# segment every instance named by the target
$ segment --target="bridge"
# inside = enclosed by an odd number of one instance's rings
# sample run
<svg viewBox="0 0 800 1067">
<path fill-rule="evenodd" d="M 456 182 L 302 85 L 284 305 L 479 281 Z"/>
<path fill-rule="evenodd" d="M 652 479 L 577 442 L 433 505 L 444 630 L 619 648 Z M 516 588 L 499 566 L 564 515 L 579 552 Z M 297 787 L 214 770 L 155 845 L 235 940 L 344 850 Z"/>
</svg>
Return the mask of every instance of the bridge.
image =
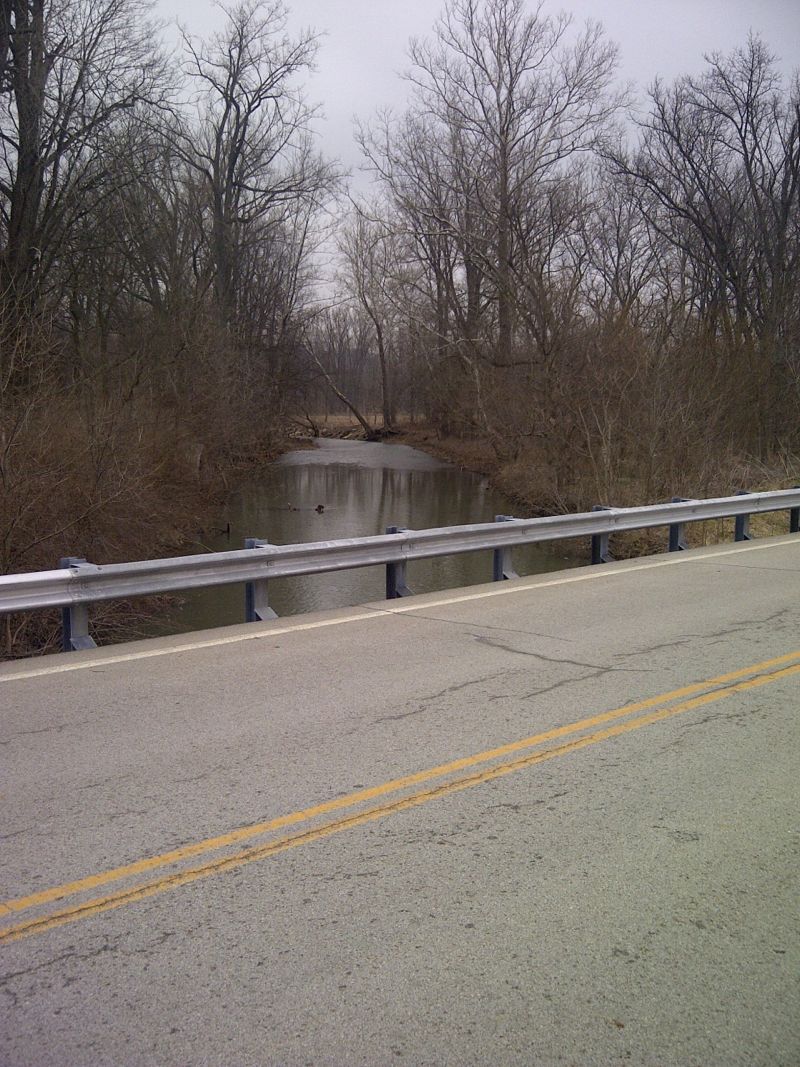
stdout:
<svg viewBox="0 0 800 1067">
<path fill-rule="evenodd" d="M 800 538 L 784 536 L 680 552 L 337 610 L 4 665 L 0 670 L 3 809 L 0 1062 L 5 1064 L 194 1063 L 654 1063 L 794 1064 L 800 1057 L 797 914 L 797 713 L 800 676 Z"/>
</svg>

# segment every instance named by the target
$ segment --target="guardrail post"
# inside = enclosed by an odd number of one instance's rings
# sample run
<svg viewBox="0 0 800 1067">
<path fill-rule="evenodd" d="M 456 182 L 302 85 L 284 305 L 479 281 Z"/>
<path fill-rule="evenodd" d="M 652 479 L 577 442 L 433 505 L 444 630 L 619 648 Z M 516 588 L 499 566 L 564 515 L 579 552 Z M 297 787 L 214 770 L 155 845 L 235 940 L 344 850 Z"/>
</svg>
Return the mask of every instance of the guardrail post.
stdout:
<svg viewBox="0 0 800 1067">
<path fill-rule="evenodd" d="M 277 613 L 269 606 L 268 591 L 268 579 L 256 579 L 245 584 L 245 622 L 260 622 L 278 618 Z M 254 538 L 246 538 L 244 544 L 245 549 L 254 549 L 268 546 L 269 542 Z"/>
<path fill-rule="evenodd" d="M 609 548 L 609 533 L 592 535 L 591 548 L 591 560 L 592 564 L 608 563 L 613 561 Z M 592 511 L 608 511 L 613 509 L 609 506 L 599 505 L 594 505 Z"/>
<path fill-rule="evenodd" d="M 507 547 L 494 549 L 493 554 L 493 581 L 498 581 L 507 580 L 520 577 L 513 566 L 512 545 Z M 514 521 L 514 516 L 504 515 L 496 515 L 494 521 L 497 522 L 507 522 Z"/>
<path fill-rule="evenodd" d="M 800 507 L 790 508 L 789 517 L 790 515 L 789 532 L 792 533 L 796 533 L 800 532 Z M 794 488 L 800 488 L 800 486 L 795 486 Z"/>
<path fill-rule="evenodd" d="M 677 523 L 669 525 L 669 535 L 668 552 L 683 551 L 688 550 L 688 545 L 685 539 L 685 523 Z M 693 498 L 686 498 L 675 496 L 671 499 L 673 503 L 684 502 L 688 502 Z"/>
<path fill-rule="evenodd" d="M 736 542 L 753 540 L 749 530 L 750 514 L 743 514 L 735 516 L 735 531 L 734 538 Z M 744 495 L 749 495 L 749 491 L 743 490 L 738 490 L 735 495 L 739 496 Z"/>
<path fill-rule="evenodd" d="M 88 604 L 73 604 L 62 608 L 62 649 L 66 652 L 77 650 L 83 650 L 97 648 L 96 643 L 89 634 L 88 623 Z M 87 561 L 83 558 L 75 557 L 64 557 L 59 560 L 59 568 L 78 568 L 82 565 L 86 565 Z"/>
<path fill-rule="evenodd" d="M 392 562 L 386 564 L 386 599 L 394 599 L 413 595 L 406 582 L 406 561 Z M 394 534 L 407 532 L 405 527 L 390 526 L 384 531 L 388 534 Z"/>
</svg>

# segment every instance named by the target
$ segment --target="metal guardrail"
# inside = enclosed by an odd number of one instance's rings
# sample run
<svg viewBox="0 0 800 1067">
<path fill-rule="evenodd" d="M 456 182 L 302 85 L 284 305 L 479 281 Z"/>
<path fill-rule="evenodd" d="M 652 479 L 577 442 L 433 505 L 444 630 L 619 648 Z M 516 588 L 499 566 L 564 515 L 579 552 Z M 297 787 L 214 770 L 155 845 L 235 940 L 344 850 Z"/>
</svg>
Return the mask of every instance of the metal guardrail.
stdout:
<svg viewBox="0 0 800 1067">
<path fill-rule="evenodd" d="M 622 531 L 670 526 L 669 549 L 675 551 L 686 548 L 682 531 L 687 523 L 735 516 L 735 540 L 749 540 L 749 515 L 786 510 L 790 511 L 789 532 L 800 532 L 800 488 L 702 500 L 675 499 L 670 503 L 628 508 L 597 508 L 591 512 L 526 519 L 498 516 L 495 522 L 421 530 L 391 527 L 385 535 L 288 545 L 275 545 L 249 538 L 243 550 L 99 566 L 76 558 L 65 559 L 57 570 L 0 576 L 0 615 L 61 607 L 64 615 L 64 646 L 67 650 L 94 646 L 88 631 L 88 605 L 93 602 L 175 592 L 216 585 L 246 583 L 246 620 L 257 621 L 276 617 L 268 602 L 268 583 L 270 579 L 378 565 L 387 566 L 387 598 L 409 595 L 404 569 L 410 561 L 488 549 L 494 552 L 494 580 L 516 577 L 511 561 L 511 549 L 516 546 L 584 536 L 592 537 L 592 563 L 609 561 L 609 536 Z"/>
</svg>

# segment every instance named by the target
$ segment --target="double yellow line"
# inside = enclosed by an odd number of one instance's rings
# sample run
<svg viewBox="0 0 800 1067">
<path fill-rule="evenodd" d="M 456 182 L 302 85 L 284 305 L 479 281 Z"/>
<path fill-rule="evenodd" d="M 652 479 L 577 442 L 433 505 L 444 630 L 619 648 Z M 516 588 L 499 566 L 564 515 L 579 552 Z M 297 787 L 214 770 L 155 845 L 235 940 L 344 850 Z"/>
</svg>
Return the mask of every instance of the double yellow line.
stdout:
<svg viewBox="0 0 800 1067">
<path fill-rule="evenodd" d="M 720 700 L 800 673 L 800 650 L 564 725 L 517 741 L 439 765 L 264 822 L 230 831 L 180 848 L 0 904 L 0 917 L 21 917 L 0 929 L 0 942 L 10 942 L 186 885 L 208 876 L 236 868 L 492 780 Z M 114 889 L 100 896 L 90 895 L 99 888 L 115 885 Z M 276 837 L 276 832 L 304 824 L 304 828 Z M 325 821 L 325 817 L 350 809 L 354 811 Z M 206 858 L 194 866 L 188 862 L 201 856 Z M 156 878 L 149 878 L 153 871 L 162 871 Z"/>
</svg>

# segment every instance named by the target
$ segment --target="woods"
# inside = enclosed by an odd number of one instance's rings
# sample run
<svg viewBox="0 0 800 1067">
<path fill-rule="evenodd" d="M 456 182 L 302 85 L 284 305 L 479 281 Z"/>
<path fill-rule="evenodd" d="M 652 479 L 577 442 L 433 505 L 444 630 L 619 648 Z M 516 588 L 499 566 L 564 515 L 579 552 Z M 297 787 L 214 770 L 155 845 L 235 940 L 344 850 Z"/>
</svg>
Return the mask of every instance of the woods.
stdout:
<svg viewBox="0 0 800 1067">
<path fill-rule="evenodd" d="M 355 132 L 371 182 L 355 181 L 316 148 L 317 110 L 305 86 L 321 41 L 311 31 L 293 35 L 281 0 L 247 0 L 225 10 L 222 28 L 205 41 L 183 34 L 178 56 L 169 55 L 148 6 L 140 0 L 0 0 L 0 573 L 50 567 L 67 551 L 103 561 L 149 555 L 187 535 L 204 496 L 237 466 L 273 455 L 290 421 L 349 405 L 360 417 L 380 411 L 387 432 L 410 414 L 439 436 L 485 442 L 502 476 L 542 511 L 712 493 L 755 469 L 788 479 L 797 469 L 800 352 L 800 80 L 785 81 L 764 42 L 754 35 L 731 53 L 707 56 L 702 74 L 652 84 L 643 101 L 619 85 L 617 49 L 596 23 L 582 27 L 521 0 L 449 0 L 429 36 L 410 42 L 406 107 L 398 112 L 362 115 Z M 7 653 L 31 638 L 28 621 L 2 638 Z"/>
<path fill-rule="evenodd" d="M 571 35 L 568 22 L 510 0 L 451 0 L 430 41 L 411 44 L 411 104 L 403 115 L 383 117 L 361 131 L 361 142 L 382 194 L 372 210 L 389 240 L 402 239 L 406 252 L 392 285 L 397 308 L 415 308 L 427 369 L 424 413 L 445 433 L 485 436 L 523 481 L 538 470 L 535 496 L 544 508 L 583 506 L 600 499 L 622 502 L 714 487 L 721 472 L 748 455 L 764 461 L 795 448 L 798 395 L 798 83 L 784 90 L 768 50 L 755 37 L 730 56 L 711 56 L 702 77 L 651 86 L 648 113 L 634 120 L 613 80 L 615 52 L 596 25 Z"/>
</svg>

